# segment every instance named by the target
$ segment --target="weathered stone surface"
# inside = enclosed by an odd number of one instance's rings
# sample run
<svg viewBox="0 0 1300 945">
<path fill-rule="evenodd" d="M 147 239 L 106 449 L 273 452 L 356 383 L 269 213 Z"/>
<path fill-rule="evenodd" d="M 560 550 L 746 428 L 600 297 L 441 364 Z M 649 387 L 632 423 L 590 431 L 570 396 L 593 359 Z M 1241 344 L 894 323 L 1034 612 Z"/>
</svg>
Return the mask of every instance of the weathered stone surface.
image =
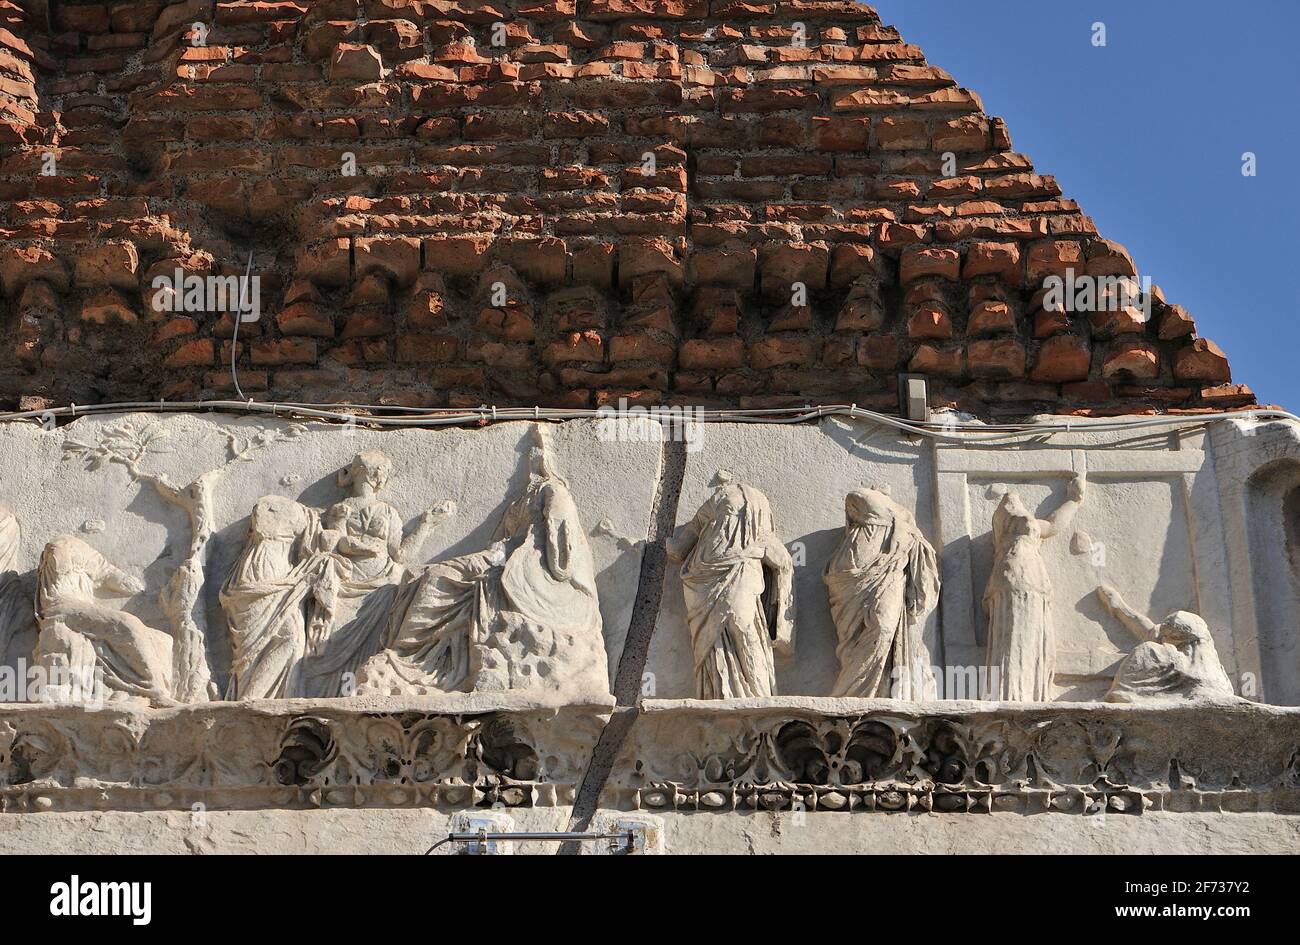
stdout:
<svg viewBox="0 0 1300 945">
<path fill-rule="evenodd" d="M 0 671 L 69 665 L 107 704 L 0 704 L 0 848 L 109 852 L 351 849 L 418 852 L 449 829 L 636 829 L 647 852 L 1076 849 L 1105 853 L 1290 850 L 1297 841 L 1296 709 L 1300 702 L 1300 605 L 1290 527 L 1300 476 L 1300 437 L 1293 422 L 1187 422 L 1132 434 L 1102 430 L 1087 415 L 1238 409 L 1255 403 L 1218 348 L 1158 291 L 1111 305 L 1140 267 L 1012 144 L 1005 124 L 862 3 L 629 0 L 330 4 L 142 2 L 8 5 L 0 38 L 0 314 L 13 331 L 0 352 L 0 405 L 35 411 L 70 402 L 248 399 L 463 409 L 483 404 L 604 408 L 603 419 L 501 423 L 485 409 L 460 428 L 377 430 L 366 413 L 324 426 L 285 413 L 108 416 L 0 425 Z M 953 413 L 938 411 L 933 440 L 837 416 L 796 425 L 660 422 L 627 409 L 681 404 L 772 409 L 841 402 L 895 411 L 899 370 L 926 374 L 932 404 L 999 421 L 1040 411 L 1078 415 L 1007 442 L 951 436 Z M 152 306 L 158 282 L 180 274 L 201 284 L 170 311 Z M 251 255 L 259 306 L 240 321 L 230 294 Z M 1048 303 L 1053 278 L 1083 285 L 1086 303 Z M 507 840 L 489 852 L 544 852 L 554 847 Z"/>
</svg>

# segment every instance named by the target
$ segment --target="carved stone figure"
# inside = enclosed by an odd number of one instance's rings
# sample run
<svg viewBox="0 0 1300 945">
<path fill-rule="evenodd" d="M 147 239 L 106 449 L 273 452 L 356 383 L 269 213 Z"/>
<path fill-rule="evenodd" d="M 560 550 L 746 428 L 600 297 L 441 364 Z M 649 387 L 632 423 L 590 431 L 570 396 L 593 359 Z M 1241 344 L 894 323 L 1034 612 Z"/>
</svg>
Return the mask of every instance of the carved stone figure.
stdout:
<svg viewBox="0 0 1300 945">
<path fill-rule="evenodd" d="M 730 474 L 721 471 L 715 479 L 716 489 L 695 516 L 668 545 L 669 557 L 682 562 L 680 570 L 692 643 L 697 696 L 706 700 L 776 695 L 774 653 L 789 655 L 793 653 L 793 560 L 776 534 L 768 499 L 755 488 L 732 481 Z"/>
<path fill-rule="evenodd" d="M 117 568 L 80 538 L 64 534 L 45 545 L 38 571 L 37 613 L 40 629 L 36 656 L 51 678 L 71 678 L 83 692 L 93 692 L 96 669 L 102 670 L 103 682 L 111 697 L 140 697 L 156 705 L 174 704 L 172 639 L 168 634 L 145 625 L 138 617 L 100 602 L 97 594 L 128 595 L 144 592 L 144 583 Z"/>
<path fill-rule="evenodd" d="M 257 451 L 276 443 L 295 440 L 307 429 L 302 424 L 289 424 L 277 429 L 226 430 L 227 463 L 206 471 L 185 485 L 176 485 L 166 475 L 146 472 L 141 463 L 152 454 L 173 452 L 164 445 L 170 436 L 164 424 L 128 420 L 101 428 L 94 442 L 83 442 L 69 435 L 64 444 L 65 459 L 78 458 L 89 472 L 113 463 L 125 466 L 133 481 L 152 484 L 163 501 L 184 511 L 189 522 L 189 538 L 183 557 L 163 587 L 158 600 L 172 627 L 174 698 L 187 703 L 207 701 L 218 697 L 207 659 L 207 609 L 203 594 L 207 578 L 208 545 L 216 529 L 216 489 L 232 464 L 250 460 Z"/>
<path fill-rule="evenodd" d="M 10 659 L 24 654 L 10 652 L 17 640 L 24 638 L 33 621 L 30 591 L 18 573 L 18 561 L 21 539 L 21 528 L 18 520 L 7 507 L 0 505 L 0 665 L 6 665 Z"/>
<path fill-rule="evenodd" d="M 336 696 L 343 693 L 345 674 L 353 674 L 380 648 L 399 586 L 407 573 L 407 565 L 418 554 L 434 525 L 453 511 L 448 502 L 423 513 L 409 535 L 403 537 L 403 519 L 394 507 L 378 497 L 391 475 L 392 461 L 380 451 L 363 451 L 338 476 L 339 484 L 349 491 L 349 495 L 324 513 L 315 551 L 331 556 L 317 583 L 307 626 L 307 650 L 303 678 L 305 696 Z"/>
<path fill-rule="evenodd" d="M 542 690 L 561 691 L 575 697 L 608 693 L 608 679 L 593 559 L 566 481 L 552 469 L 540 428 L 536 428 L 537 444 L 530 452 L 528 485 L 504 512 L 488 549 L 433 564 L 410 576 L 399 593 L 384 650 L 367 664 L 359 681 L 359 692 L 428 693 L 460 691 Z"/>
<path fill-rule="evenodd" d="M 937 604 L 940 585 L 935 551 L 919 530 L 911 513 L 879 490 L 864 488 L 849 493 L 845 500 L 846 524 L 842 538 L 823 573 L 838 638 L 836 650 L 840 668 L 831 696 L 890 697 L 913 701 L 930 701 L 937 696 L 931 656 L 921 634 L 920 618 Z"/>
<path fill-rule="evenodd" d="M 302 662 L 306 652 L 306 608 L 315 581 L 327 563 L 324 555 L 311 553 L 320 530 L 316 515 L 300 503 L 280 496 L 266 496 L 258 500 L 250 516 L 248 543 L 221 590 L 220 600 L 227 617 L 232 641 L 233 657 L 226 699 L 282 698 L 300 694 L 302 687 Z"/>
<path fill-rule="evenodd" d="M 1095 591 L 1106 609 L 1142 642 L 1120 663 L 1115 679 L 1104 700 L 1109 702 L 1128 703 L 1173 699 L 1236 699 L 1232 685 L 1221 664 L 1212 636 L 1204 619 L 1188 611 L 1174 611 L 1158 624 L 1129 607 L 1118 592 L 1103 584 Z"/>
<path fill-rule="evenodd" d="M 1054 696 L 1055 637 L 1050 616 L 1051 586 L 1041 554 L 1041 542 L 1067 528 L 1084 497 L 1085 479 L 1079 474 L 1070 485 L 1068 497 L 1046 520 L 1034 517 L 1016 492 L 1007 490 L 993 516 L 993 566 L 983 600 L 988 622 L 987 664 L 989 668 L 989 698 L 1004 701 L 1050 701 Z"/>
</svg>

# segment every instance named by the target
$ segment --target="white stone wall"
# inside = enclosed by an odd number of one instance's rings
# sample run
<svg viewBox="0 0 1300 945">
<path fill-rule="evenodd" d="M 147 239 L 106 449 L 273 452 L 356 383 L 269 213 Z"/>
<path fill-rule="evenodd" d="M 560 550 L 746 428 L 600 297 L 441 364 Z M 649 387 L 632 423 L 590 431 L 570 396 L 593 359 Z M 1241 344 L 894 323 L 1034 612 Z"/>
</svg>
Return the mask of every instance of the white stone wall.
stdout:
<svg viewBox="0 0 1300 945">
<path fill-rule="evenodd" d="M 907 508 L 941 554 L 942 604 L 928 617 L 927 636 L 937 666 L 980 665 L 986 629 L 980 600 L 989 570 L 993 486 L 1014 486 L 1038 515 L 1051 513 L 1075 472 L 1087 472 L 1090 490 L 1068 534 L 1046 541 L 1043 550 L 1056 589 L 1052 613 L 1058 639 L 1058 698 L 1074 701 L 1100 698 L 1133 637 L 1105 613 L 1092 593 L 1100 582 L 1116 586 L 1134 608 L 1156 618 L 1178 608 L 1199 612 L 1211 626 L 1225 668 L 1239 690 L 1255 685 L 1253 698 L 1284 704 L 1300 704 L 1300 550 L 1289 556 L 1282 505 L 1300 478 L 1300 432 L 1293 423 L 1219 422 L 1211 438 L 1200 432 L 1089 433 L 1086 421 L 1074 432 L 1002 446 L 936 444 L 858 422 L 830 419 L 817 424 L 718 424 L 701 427 L 697 450 L 688 451 L 676 521 L 687 522 L 707 496 L 716 470 L 727 469 L 768 495 L 780 535 L 796 558 L 797 656 L 778 665 L 778 693 L 792 695 L 825 695 L 835 674 L 834 637 L 821 571 L 842 530 L 844 493 L 863 485 L 882 487 Z M 156 595 L 186 549 L 186 516 L 114 462 L 90 471 L 63 450 L 69 439 L 93 444 L 106 426 L 154 427 L 168 434 L 139 465 L 182 484 L 229 460 L 228 438 L 286 429 L 282 422 L 213 415 L 142 415 L 84 419 L 48 431 L 31 422 L 0 425 L 0 500 L 14 512 L 24 529 L 19 568 L 30 579 L 44 542 L 62 533 L 76 533 L 148 587 L 125 606 L 153 626 L 167 626 Z M 217 489 L 218 531 L 211 547 L 206 595 L 212 673 L 221 681 L 230 658 L 216 591 L 243 546 L 248 511 L 259 496 L 278 493 L 323 508 L 342 496 L 334 475 L 362 449 L 381 449 L 394 459 L 394 475 L 385 496 L 410 520 L 442 499 L 454 499 L 459 511 L 432 534 L 422 558 L 436 560 L 485 547 L 503 507 L 524 480 L 529 423 L 508 423 L 489 427 L 391 430 L 309 424 L 301 437 L 268 445 L 229 465 Z M 593 551 L 612 681 L 637 588 L 652 499 L 664 483 L 661 443 L 602 437 L 597 420 L 549 424 L 557 470 L 568 479 Z M 693 696 L 689 644 L 679 579 L 670 565 L 646 668 L 646 696 L 677 698 Z M 11 663 L 32 641 L 17 640 L 6 657 Z"/>
<path fill-rule="evenodd" d="M 0 850 L 391 852 L 391 837 L 438 839 L 459 812 L 510 806 L 518 830 L 581 829 L 631 816 L 661 817 L 666 852 L 977 852 L 1003 848 L 1041 852 L 1279 851 L 1294 846 L 1300 798 L 1300 731 L 1290 710 L 1119 711 L 1095 705 L 1136 640 L 1101 607 L 1093 592 L 1105 582 L 1154 619 L 1181 608 L 1204 616 L 1235 690 L 1255 702 L 1300 703 L 1300 424 L 1222 420 L 1206 428 L 1110 431 L 1076 420 L 1069 432 L 999 444 L 938 442 L 834 417 L 815 424 L 710 424 L 687 442 L 664 443 L 584 420 L 547 425 L 553 466 L 568 482 L 594 556 L 614 709 L 480 694 L 400 700 L 372 696 L 79 716 L 74 708 L 0 707 Z M 168 627 L 157 595 L 187 551 L 187 517 L 117 462 L 94 462 L 93 450 L 113 429 L 160 434 L 137 467 L 181 485 L 221 466 L 203 602 L 212 675 L 223 686 L 231 654 L 217 591 L 243 546 L 249 510 L 258 497 L 274 493 L 323 509 L 343 496 L 335 476 L 360 450 L 383 450 L 395 464 L 385 496 L 408 522 L 443 500 L 455 500 L 457 513 L 433 531 L 420 562 L 484 549 L 503 509 L 524 483 L 534 424 L 388 431 L 226 416 L 143 414 L 81 420 L 52 430 L 27 422 L 0 426 L 0 498 L 23 527 L 16 571 L 30 591 L 42 546 L 59 534 L 76 534 L 147 586 L 124 606 L 154 627 Z M 1057 638 L 1056 708 L 950 702 L 923 709 L 889 700 L 828 700 L 838 665 L 822 570 L 841 534 L 846 492 L 871 485 L 908 508 L 939 554 L 944 589 L 924 631 L 938 668 L 980 666 L 987 632 L 980 602 L 990 567 L 995 487 L 1014 487 L 1037 516 L 1050 515 L 1077 474 L 1087 475 L 1087 494 L 1070 528 L 1042 546 L 1053 584 L 1051 615 Z M 765 493 L 795 566 L 795 656 L 777 663 L 777 700 L 692 706 L 690 647 L 677 567 L 647 552 L 657 513 L 681 526 L 694 516 L 720 469 Z M 764 779 L 734 766 L 771 750 L 791 721 L 811 726 L 826 757 L 835 756 L 835 732 L 890 726 L 897 744 L 941 753 L 954 736 L 976 754 L 1001 744 L 1000 725 L 1021 740 L 1020 756 L 997 758 L 1000 781 L 940 784 L 931 761 L 895 757 L 886 783 L 801 780 L 765 794 Z M 347 750 L 287 786 L 275 774 L 295 731 L 321 720 Z M 219 787 L 168 774 L 221 755 L 235 750 Z M 516 736 L 537 761 L 527 778 L 497 762 Z M 421 725 L 459 733 L 455 751 L 426 757 Z M 490 718 L 500 724 L 486 766 L 477 739 Z M 30 657 L 29 633 L 14 640 L 4 660 Z M 216 731 L 207 720 L 228 727 L 201 747 L 183 731 Z M 206 833 L 193 834 L 190 804 L 204 804 Z M 519 844 L 517 852 L 550 852 L 554 846 Z M 1080 813 L 1097 804 L 1111 812 L 1098 819 Z"/>
</svg>

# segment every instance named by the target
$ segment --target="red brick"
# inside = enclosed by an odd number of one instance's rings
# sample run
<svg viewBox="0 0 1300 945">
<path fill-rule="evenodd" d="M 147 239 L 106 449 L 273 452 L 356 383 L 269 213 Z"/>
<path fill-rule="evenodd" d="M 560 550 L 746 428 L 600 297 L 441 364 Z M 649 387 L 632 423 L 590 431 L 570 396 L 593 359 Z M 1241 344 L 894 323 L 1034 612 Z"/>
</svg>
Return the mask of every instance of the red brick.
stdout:
<svg viewBox="0 0 1300 945">
<path fill-rule="evenodd" d="M 315 363 L 317 356 L 316 341 L 296 338 L 285 338 L 277 340 L 264 340 L 253 342 L 250 347 L 252 363 L 256 365 L 275 365 L 309 363 Z"/>
<path fill-rule="evenodd" d="M 415 363 L 446 362 L 455 359 L 458 348 L 458 342 L 454 337 L 420 333 L 405 333 L 398 336 L 396 344 L 396 360 L 401 363 Z"/>
<path fill-rule="evenodd" d="M 297 272 L 302 276 L 319 284 L 329 286 L 339 286 L 346 285 L 350 279 L 351 251 L 350 241 L 346 238 L 341 237 L 306 247 L 299 253 L 297 264 Z"/>
<path fill-rule="evenodd" d="M 329 77 L 331 81 L 352 80 L 360 82 L 372 82 L 380 79 L 383 72 L 383 62 L 381 56 L 373 46 L 347 43 L 339 43 L 331 57 L 329 67 Z"/>
<path fill-rule="evenodd" d="M 1144 341 L 1135 339 L 1127 339 L 1114 342 L 1108 348 L 1102 367 L 1103 378 L 1122 377 L 1126 376 L 1141 380 L 1155 379 L 1159 374 L 1159 355 L 1153 346 Z"/>
<path fill-rule="evenodd" d="M 932 276 L 958 282 L 961 262 L 960 255 L 956 250 L 914 246 L 904 248 L 901 258 L 899 282 L 904 285 L 923 277 Z"/>
<path fill-rule="evenodd" d="M 1173 376 L 1180 380 L 1191 380 L 1215 383 L 1225 383 L 1231 381 L 1231 373 L 1226 356 L 1214 342 L 1203 338 L 1195 338 L 1192 342 L 1177 349 L 1174 354 L 1173 363 Z"/>
<path fill-rule="evenodd" d="M 1016 243 L 976 242 L 967 249 L 962 277 L 967 280 L 984 275 L 996 275 L 1011 284 L 1020 284 L 1020 251 Z"/>
<path fill-rule="evenodd" d="M 971 311 L 967 325 L 967 335 L 993 334 L 1015 330 L 1016 322 L 1014 313 L 1006 302 L 990 300 L 978 303 Z"/>
<path fill-rule="evenodd" d="M 614 336 L 610 342 L 610 361 L 615 362 L 634 360 L 653 360 L 670 367 L 675 357 L 675 348 L 672 344 L 659 341 L 644 332 L 637 332 Z"/>
<path fill-rule="evenodd" d="M 402 286 L 411 286 L 420 269 L 421 243 L 417 237 L 357 237 L 354 241 L 357 276 L 363 276 L 371 271 L 385 274 Z"/>
<path fill-rule="evenodd" d="M 321 306 L 308 302 L 299 302 L 288 306 L 276 316 L 276 322 L 283 335 L 299 335 L 321 337 L 333 337 L 334 331 L 333 322 L 327 310 Z"/>
<path fill-rule="evenodd" d="M 1170 340 L 1187 336 L 1195 333 L 1196 327 L 1195 322 L 1182 306 L 1173 305 L 1166 308 L 1160 318 L 1159 322 L 1158 337 L 1162 340 Z"/>
<path fill-rule="evenodd" d="M 1026 355 L 1024 347 L 1018 340 L 1005 338 L 974 340 L 968 345 L 967 358 L 968 368 L 972 376 L 979 377 L 1015 379 L 1023 377 L 1025 372 Z"/>
<path fill-rule="evenodd" d="M 941 340 L 950 339 L 953 335 L 952 321 L 945 307 L 938 303 L 925 303 L 916 307 L 909 318 L 907 326 L 908 336 L 915 339 L 928 339 Z"/>
<path fill-rule="evenodd" d="M 818 355 L 818 344 L 814 339 L 803 337 L 773 337 L 766 338 L 751 345 L 749 353 L 750 366 L 761 369 L 784 365 L 805 365 L 814 363 Z"/>
<path fill-rule="evenodd" d="M 717 371 L 738 368 L 744 364 L 744 343 L 739 337 L 721 337 L 723 338 L 695 339 L 684 342 L 680 352 L 680 366 L 685 369 L 705 371 Z"/>
<path fill-rule="evenodd" d="M 102 325 L 111 322 L 132 323 L 137 320 L 137 315 L 131 303 L 114 289 L 104 289 L 95 293 L 83 303 L 80 314 L 81 321 Z"/>
<path fill-rule="evenodd" d="M 137 271 L 139 263 L 139 255 L 133 242 L 122 240 L 86 248 L 77 254 L 75 268 L 75 283 L 80 286 L 111 286 L 125 290 L 134 290 L 138 284 Z"/>
<path fill-rule="evenodd" d="M 1076 277 L 1084 275 L 1084 261 L 1082 249 L 1079 243 L 1066 241 L 1038 241 L 1030 245 L 1026 261 L 1026 281 L 1031 286 L 1041 286 L 1045 278 L 1050 275 L 1064 277 L 1068 269 L 1073 269 Z"/>
<path fill-rule="evenodd" d="M 66 291 L 70 281 L 66 266 L 48 250 L 40 247 L 11 245 L 0 248 L 0 281 L 7 297 L 15 298 L 29 281 L 38 279 L 48 283 L 59 291 Z"/>
<path fill-rule="evenodd" d="M 962 352 L 958 349 L 942 349 L 931 345 L 923 344 L 917 348 L 908 364 L 909 372 L 943 376 L 959 376 L 963 371 L 963 363 Z"/>
<path fill-rule="evenodd" d="M 441 235 L 424 238 L 423 243 L 424 258 L 429 269 L 451 275 L 471 275 L 480 272 L 485 264 L 487 254 L 492 244 L 492 237 L 483 235 L 451 236 Z"/>
<path fill-rule="evenodd" d="M 789 300 L 795 283 L 802 283 L 810 293 L 819 291 L 826 286 L 829 264 L 829 250 L 825 245 L 800 243 L 778 244 L 769 243 L 760 248 L 761 282 L 763 294 L 772 299 Z"/>
<path fill-rule="evenodd" d="M 171 354 L 167 356 L 163 363 L 165 367 L 177 368 L 212 365 L 215 355 L 214 341 L 209 338 L 200 338 L 188 341 Z"/>
<path fill-rule="evenodd" d="M 869 147 L 871 127 L 871 118 L 818 116 L 813 118 L 814 143 L 817 150 L 843 152 L 866 151 Z"/>
<path fill-rule="evenodd" d="M 1080 381 L 1088 378 L 1091 361 L 1091 351 L 1087 341 L 1074 335 L 1063 334 L 1050 337 L 1040 345 L 1030 377 L 1034 381 L 1057 383 Z"/>
<path fill-rule="evenodd" d="M 902 347 L 898 339 L 891 335 L 877 334 L 863 338 L 858 346 L 857 362 L 875 371 L 890 372 L 896 370 L 902 361 Z"/>
</svg>

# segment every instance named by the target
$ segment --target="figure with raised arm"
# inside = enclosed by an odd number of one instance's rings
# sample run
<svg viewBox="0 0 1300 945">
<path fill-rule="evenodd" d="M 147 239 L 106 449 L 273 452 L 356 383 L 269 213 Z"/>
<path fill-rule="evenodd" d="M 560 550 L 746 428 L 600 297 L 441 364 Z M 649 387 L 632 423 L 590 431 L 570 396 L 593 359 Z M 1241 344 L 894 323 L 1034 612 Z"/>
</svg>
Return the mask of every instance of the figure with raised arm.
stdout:
<svg viewBox="0 0 1300 945">
<path fill-rule="evenodd" d="M 1199 615 L 1183 610 L 1172 612 L 1158 624 L 1131 608 L 1113 588 L 1101 585 L 1095 593 L 1111 615 L 1117 618 L 1141 642 L 1120 664 L 1105 701 L 1127 703 L 1166 699 L 1236 699 L 1230 680 L 1223 668 L 1207 624 Z"/>
<path fill-rule="evenodd" d="M 607 697 L 609 682 L 593 560 L 568 483 L 552 465 L 543 426 L 533 427 L 526 486 L 505 508 L 488 548 L 440 561 L 412 573 L 402 585 L 390 620 L 385 648 L 364 666 L 359 680 L 360 693 L 409 694 L 497 691 L 563 692 L 570 699 Z"/>
<path fill-rule="evenodd" d="M 988 620 L 987 664 L 989 677 L 987 698 L 1000 701 L 1031 702 L 1049 701 L 1054 697 L 1055 639 L 1050 613 L 1052 589 L 1041 550 L 1044 541 L 1068 528 L 1085 494 L 1085 478 L 1077 474 L 1069 487 L 1067 498 L 1047 519 L 1039 519 L 1030 512 L 1019 495 L 1013 490 L 1007 490 L 993 516 L 993 568 L 982 600 Z"/>
<path fill-rule="evenodd" d="M 316 580 L 309 614 L 302 685 L 307 696 L 328 697 L 349 694 L 347 682 L 381 648 L 399 585 L 404 581 L 434 527 L 454 513 L 454 503 L 445 502 L 422 513 L 410 533 L 404 537 L 403 519 L 397 509 L 379 496 L 391 477 L 393 461 L 381 451 L 369 450 L 357 454 L 349 466 L 339 473 L 338 482 L 349 494 L 323 513 L 317 550 L 330 555 L 331 563 Z"/>
</svg>

